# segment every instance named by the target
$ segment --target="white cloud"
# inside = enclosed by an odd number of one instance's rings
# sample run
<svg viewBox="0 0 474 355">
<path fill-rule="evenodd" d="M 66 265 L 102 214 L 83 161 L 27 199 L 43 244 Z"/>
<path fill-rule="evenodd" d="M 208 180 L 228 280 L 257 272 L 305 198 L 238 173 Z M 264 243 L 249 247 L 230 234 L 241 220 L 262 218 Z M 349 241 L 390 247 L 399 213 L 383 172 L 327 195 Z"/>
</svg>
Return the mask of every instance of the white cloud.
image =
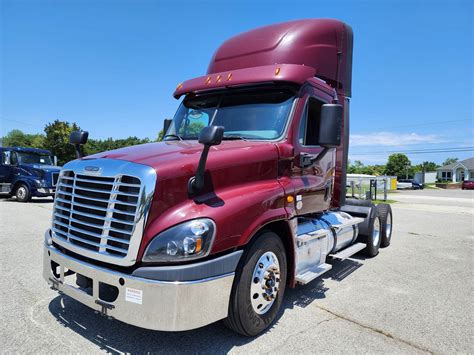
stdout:
<svg viewBox="0 0 474 355">
<path fill-rule="evenodd" d="M 430 134 L 425 135 L 414 133 L 404 133 L 382 132 L 372 132 L 374 133 L 360 134 L 351 134 L 350 139 L 350 146 L 400 146 L 431 143 L 440 143 L 445 142 L 438 135 Z"/>
</svg>

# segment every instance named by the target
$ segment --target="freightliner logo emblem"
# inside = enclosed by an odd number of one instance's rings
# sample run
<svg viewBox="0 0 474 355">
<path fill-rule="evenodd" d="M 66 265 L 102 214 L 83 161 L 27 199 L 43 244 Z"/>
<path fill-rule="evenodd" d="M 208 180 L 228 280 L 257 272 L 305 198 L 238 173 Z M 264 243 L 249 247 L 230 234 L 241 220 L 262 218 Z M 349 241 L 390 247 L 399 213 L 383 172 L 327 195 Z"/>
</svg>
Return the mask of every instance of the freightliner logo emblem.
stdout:
<svg viewBox="0 0 474 355">
<path fill-rule="evenodd" d="M 96 175 L 100 175 L 101 173 L 101 168 L 94 166 L 87 166 L 84 168 L 84 172 L 85 174 Z"/>
</svg>

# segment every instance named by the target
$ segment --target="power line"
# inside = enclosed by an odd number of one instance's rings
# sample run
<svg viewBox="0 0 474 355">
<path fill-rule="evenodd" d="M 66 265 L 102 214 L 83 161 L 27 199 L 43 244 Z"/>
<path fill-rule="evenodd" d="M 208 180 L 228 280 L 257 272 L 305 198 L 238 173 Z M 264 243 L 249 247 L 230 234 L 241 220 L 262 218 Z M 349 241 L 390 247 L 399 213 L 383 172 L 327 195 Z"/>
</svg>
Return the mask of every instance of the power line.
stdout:
<svg viewBox="0 0 474 355">
<path fill-rule="evenodd" d="M 423 154 L 444 153 L 448 153 L 463 152 L 474 151 L 474 147 L 454 147 L 452 148 L 446 148 L 424 149 L 402 150 L 379 151 L 369 152 L 350 152 L 350 154 L 355 155 L 363 155 L 384 154 L 402 153 L 407 154 Z"/>
<path fill-rule="evenodd" d="M 3 121 L 7 121 L 14 122 L 26 125 L 33 127 L 39 127 L 43 128 L 44 127 L 36 124 L 33 124 L 17 120 L 10 119 L 4 118 L 2 118 Z"/>
<path fill-rule="evenodd" d="M 389 126 L 385 126 L 373 128 L 371 127 L 372 130 L 375 129 L 379 130 L 382 129 L 403 128 L 416 127 L 430 126 L 447 124 L 459 122 L 463 122 L 470 121 L 474 123 L 474 119 L 469 119 L 449 120 L 430 122 L 420 123 L 407 125 Z"/>
</svg>

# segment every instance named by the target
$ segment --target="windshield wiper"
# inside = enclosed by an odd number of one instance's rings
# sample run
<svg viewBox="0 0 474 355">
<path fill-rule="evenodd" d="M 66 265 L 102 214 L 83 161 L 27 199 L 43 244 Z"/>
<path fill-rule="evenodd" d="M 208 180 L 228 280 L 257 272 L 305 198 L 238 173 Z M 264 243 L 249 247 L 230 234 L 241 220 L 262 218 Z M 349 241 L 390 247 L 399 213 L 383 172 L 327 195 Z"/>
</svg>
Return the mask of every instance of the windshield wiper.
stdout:
<svg viewBox="0 0 474 355">
<path fill-rule="evenodd" d="M 222 140 L 245 140 L 247 139 L 243 137 L 238 135 L 226 135 L 228 136 L 224 136 L 223 135 Z"/>
<path fill-rule="evenodd" d="M 165 138 L 169 137 L 173 137 L 178 139 L 178 140 L 182 141 L 184 139 L 180 136 L 175 134 L 166 134 L 163 138 L 164 141 L 165 139 Z"/>
</svg>

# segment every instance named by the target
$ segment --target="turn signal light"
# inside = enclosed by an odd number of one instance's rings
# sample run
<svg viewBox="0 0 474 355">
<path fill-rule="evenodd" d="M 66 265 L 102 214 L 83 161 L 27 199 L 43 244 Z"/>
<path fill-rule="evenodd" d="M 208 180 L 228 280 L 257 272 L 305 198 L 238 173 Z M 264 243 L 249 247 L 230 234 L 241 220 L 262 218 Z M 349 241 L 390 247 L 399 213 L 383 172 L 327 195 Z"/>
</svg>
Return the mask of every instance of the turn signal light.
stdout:
<svg viewBox="0 0 474 355">
<path fill-rule="evenodd" d="M 287 202 L 290 203 L 294 202 L 294 197 L 290 195 L 288 196 L 287 197 Z"/>
</svg>

